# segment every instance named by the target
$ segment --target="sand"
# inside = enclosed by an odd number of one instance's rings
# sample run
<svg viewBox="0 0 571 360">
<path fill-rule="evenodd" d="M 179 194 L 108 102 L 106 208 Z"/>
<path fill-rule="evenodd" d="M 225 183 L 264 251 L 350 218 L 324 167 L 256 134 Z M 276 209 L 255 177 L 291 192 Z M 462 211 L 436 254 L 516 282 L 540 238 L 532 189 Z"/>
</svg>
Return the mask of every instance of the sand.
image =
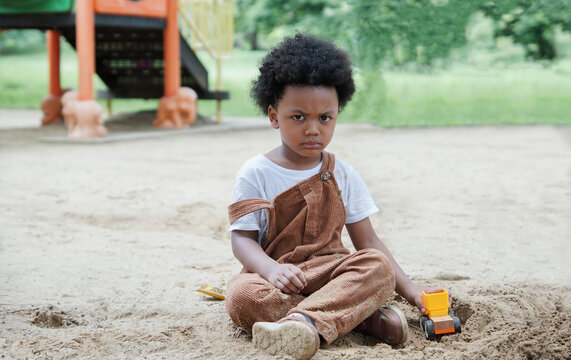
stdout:
<svg viewBox="0 0 571 360">
<path fill-rule="evenodd" d="M 227 230 L 227 211 L 235 174 L 245 159 L 279 145 L 279 135 L 260 119 L 225 119 L 223 126 L 205 124 L 181 132 L 152 130 L 146 121 L 108 123 L 111 140 L 83 144 L 65 140 L 65 129 L 60 125 L 38 127 L 40 112 L 0 110 L 0 353 L 0 358 L 31 359 L 105 358 L 194 359 L 276 359 L 253 348 L 250 337 L 232 324 L 224 310 L 224 303 L 194 291 L 205 283 L 221 287 L 241 268 L 232 255 Z M 329 150 L 356 167 L 384 213 L 372 217 L 373 225 L 408 274 L 418 283 L 446 287 L 452 295 L 452 307 L 462 321 L 462 333 L 443 337 L 438 341 L 426 341 L 418 326 L 419 313 L 396 295 L 389 302 L 404 310 L 410 325 L 410 341 L 396 349 L 354 332 L 321 349 L 314 359 L 447 359 L 571 359 L 571 250 L 571 127 L 526 126 L 387 129 L 365 124 L 339 124 Z"/>
</svg>

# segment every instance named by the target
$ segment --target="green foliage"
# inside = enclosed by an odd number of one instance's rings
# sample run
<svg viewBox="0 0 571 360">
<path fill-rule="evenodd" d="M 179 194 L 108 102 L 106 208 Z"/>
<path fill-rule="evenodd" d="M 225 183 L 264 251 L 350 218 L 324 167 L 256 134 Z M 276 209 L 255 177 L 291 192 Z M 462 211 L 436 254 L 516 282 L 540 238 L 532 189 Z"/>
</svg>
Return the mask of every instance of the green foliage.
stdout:
<svg viewBox="0 0 571 360">
<path fill-rule="evenodd" d="M 295 0 L 286 1 L 253 0 L 236 0 L 236 31 L 240 33 L 261 34 L 270 37 L 274 34 L 277 42 L 285 35 L 291 35 L 295 30 L 313 33 L 335 41 L 351 52 L 353 58 L 359 66 L 374 69 L 385 62 L 399 67 L 412 62 L 424 67 L 432 65 L 436 59 L 446 59 L 453 49 L 463 46 L 466 42 L 465 30 L 467 25 L 476 12 L 481 11 L 494 20 L 496 37 L 508 37 L 515 43 L 523 45 L 527 55 L 532 59 L 555 59 L 557 55 L 554 43 L 554 29 L 559 26 L 563 31 L 571 31 L 571 0 L 495 0 L 487 2 L 472 0 Z"/>
<path fill-rule="evenodd" d="M 259 10 L 255 16 L 256 11 L 253 12 L 254 16 L 253 20 L 257 21 L 260 31 L 269 31 L 277 27 L 300 23 L 309 16 L 313 16 L 321 14 L 330 1 L 326 0 L 292 0 L 288 1 L 252 0 L 248 0 L 245 2 L 253 2 L 255 7 Z"/>
<path fill-rule="evenodd" d="M 373 68 L 383 61 L 389 61 L 398 66 L 412 61 L 427 66 L 436 58 L 446 57 L 452 49 L 465 43 L 464 29 L 471 15 L 478 9 L 477 2 L 462 0 L 351 0 L 347 1 L 333 0 L 297 0 L 281 2 L 246 0 L 238 0 L 237 31 L 251 31 L 256 30 L 267 35 L 273 32 L 291 33 L 295 30 L 314 33 L 336 41 L 350 49 L 354 59 L 362 66 Z"/>
<path fill-rule="evenodd" d="M 277 29 L 286 29 L 293 26 L 299 29 L 308 30 L 307 23 L 312 23 L 311 27 L 320 29 L 321 25 L 315 26 L 322 21 L 318 18 L 330 4 L 340 2 L 339 0 L 298 0 L 282 1 L 260 0 L 237 0 L 235 3 L 235 29 L 239 36 L 241 35 L 252 38 L 252 49 L 257 49 L 256 40 L 259 32 L 266 35 Z"/>
<path fill-rule="evenodd" d="M 410 0 L 406 1 L 398 0 L 350 0 L 349 5 L 351 10 L 343 20 L 348 23 L 342 27 L 354 29 L 346 40 L 347 44 L 353 44 L 352 48 L 357 57 L 363 65 L 373 68 L 386 60 L 395 65 L 402 65 L 409 62 L 413 62 L 423 65 L 431 65 L 435 58 L 446 58 L 453 48 L 463 45 L 466 41 L 464 31 L 471 15 L 478 9 L 474 1 L 458 0 Z"/>
<path fill-rule="evenodd" d="M 27 53 L 41 51 L 45 49 L 45 41 L 42 32 L 35 30 L 8 30 L 0 32 L 0 54 Z"/>
<path fill-rule="evenodd" d="M 298 0 L 282 1 L 260 0 L 237 0 L 235 3 L 236 19 L 236 31 L 252 31 L 256 29 L 263 32 L 269 33 L 274 29 L 283 26 L 300 23 L 308 16 L 314 16 L 323 13 L 324 9 L 332 3 L 338 2 L 334 0 Z"/>
<path fill-rule="evenodd" d="M 484 13 L 494 19 L 496 24 L 495 37 L 510 37 L 515 42 L 523 45 L 529 58 L 536 60 L 543 59 L 552 60 L 557 57 L 556 48 L 554 44 L 554 28 L 559 25 L 565 31 L 571 31 L 571 0 L 499 0 L 489 2 L 482 6 Z"/>
</svg>

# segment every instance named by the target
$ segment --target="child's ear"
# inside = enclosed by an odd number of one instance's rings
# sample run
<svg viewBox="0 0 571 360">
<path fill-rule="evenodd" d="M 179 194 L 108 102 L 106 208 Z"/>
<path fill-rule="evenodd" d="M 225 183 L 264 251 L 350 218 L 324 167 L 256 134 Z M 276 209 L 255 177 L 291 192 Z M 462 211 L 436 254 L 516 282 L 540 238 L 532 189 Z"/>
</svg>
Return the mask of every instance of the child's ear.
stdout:
<svg viewBox="0 0 571 360">
<path fill-rule="evenodd" d="M 278 121 L 277 110 L 272 106 L 274 105 L 269 105 L 268 110 L 268 116 L 270 120 L 271 125 L 274 129 L 278 129 L 279 127 Z"/>
</svg>

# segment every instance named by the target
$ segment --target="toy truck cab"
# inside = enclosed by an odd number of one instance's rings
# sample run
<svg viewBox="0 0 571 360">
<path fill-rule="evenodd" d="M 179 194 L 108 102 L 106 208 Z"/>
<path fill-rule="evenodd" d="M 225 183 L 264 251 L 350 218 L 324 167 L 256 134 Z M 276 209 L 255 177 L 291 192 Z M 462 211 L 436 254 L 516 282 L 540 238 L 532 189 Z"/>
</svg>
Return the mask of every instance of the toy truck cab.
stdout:
<svg viewBox="0 0 571 360">
<path fill-rule="evenodd" d="M 422 299 L 426 310 L 425 314 L 420 317 L 420 324 L 421 330 L 423 330 L 427 339 L 432 340 L 438 335 L 453 333 L 461 333 L 461 328 L 460 319 L 451 312 L 449 314 L 449 299 L 447 290 L 445 288 L 440 292 L 428 294 L 422 292 Z"/>
</svg>

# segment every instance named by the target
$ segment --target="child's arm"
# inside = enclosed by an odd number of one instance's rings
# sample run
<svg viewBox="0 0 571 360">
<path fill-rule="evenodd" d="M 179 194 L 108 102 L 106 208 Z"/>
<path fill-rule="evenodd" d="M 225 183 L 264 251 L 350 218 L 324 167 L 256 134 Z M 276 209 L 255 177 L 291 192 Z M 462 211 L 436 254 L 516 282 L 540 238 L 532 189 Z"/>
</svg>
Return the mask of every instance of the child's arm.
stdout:
<svg viewBox="0 0 571 360">
<path fill-rule="evenodd" d="M 373 248 L 379 250 L 385 254 L 392 264 L 395 275 L 396 286 L 395 291 L 402 296 L 412 305 L 418 307 L 422 314 L 425 311 L 421 295 L 423 290 L 427 293 L 436 292 L 442 290 L 439 288 L 430 288 L 420 287 L 413 283 L 410 279 L 404 272 L 383 242 L 379 239 L 374 230 L 368 217 L 358 222 L 345 225 L 352 241 L 357 250 L 368 248 Z"/>
<path fill-rule="evenodd" d="M 231 234 L 232 249 L 235 256 L 242 264 L 247 271 L 257 273 L 284 293 L 293 294 L 300 293 L 307 282 L 303 273 L 299 268 L 292 264 L 280 264 L 265 253 L 256 240 L 258 231 L 249 231 L 233 230 Z"/>
</svg>

